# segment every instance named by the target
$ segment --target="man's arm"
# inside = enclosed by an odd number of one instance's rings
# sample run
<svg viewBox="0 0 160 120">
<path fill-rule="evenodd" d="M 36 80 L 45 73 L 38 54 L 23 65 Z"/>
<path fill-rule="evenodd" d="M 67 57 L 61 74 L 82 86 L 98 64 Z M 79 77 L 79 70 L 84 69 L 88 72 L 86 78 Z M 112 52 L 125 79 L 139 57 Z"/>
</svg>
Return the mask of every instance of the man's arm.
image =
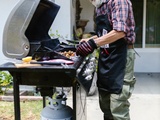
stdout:
<svg viewBox="0 0 160 120">
<path fill-rule="evenodd" d="M 100 37 L 95 36 L 91 38 L 82 40 L 80 41 L 84 41 L 86 42 L 81 42 L 83 43 L 79 45 L 76 51 L 76 53 L 77 55 L 86 56 L 89 54 L 91 54 L 94 50 L 95 49 L 103 45 L 111 43 L 116 41 L 124 37 L 125 35 L 125 33 L 123 32 L 118 31 L 114 30 L 111 31 L 107 34 L 104 35 Z"/>
<path fill-rule="evenodd" d="M 113 30 L 111 31 L 107 34 L 100 37 L 96 36 L 96 35 L 86 39 L 81 39 L 81 42 L 85 41 L 86 42 L 91 39 L 93 39 L 97 45 L 97 46 L 101 46 L 107 44 L 109 44 L 115 41 L 124 37 L 125 37 L 125 32 Z"/>
<path fill-rule="evenodd" d="M 111 31 L 107 34 L 100 37 L 95 38 L 94 40 L 97 45 L 97 46 L 101 46 L 107 44 L 109 44 L 118 40 L 124 37 L 125 37 L 125 33 L 121 31 L 111 30 L 113 31 Z"/>
</svg>

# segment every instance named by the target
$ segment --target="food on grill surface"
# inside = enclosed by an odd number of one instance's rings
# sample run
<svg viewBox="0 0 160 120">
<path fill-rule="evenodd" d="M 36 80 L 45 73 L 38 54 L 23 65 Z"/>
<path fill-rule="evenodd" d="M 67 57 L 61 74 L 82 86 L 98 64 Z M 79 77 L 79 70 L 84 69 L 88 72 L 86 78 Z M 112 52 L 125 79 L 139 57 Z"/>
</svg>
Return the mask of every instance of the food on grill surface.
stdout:
<svg viewBox="0 0 160 120">
<path fill-rule="evenodd" d="M 69 50 L 69 51 L 60 52 L 60 54 L 68 58 L 73 57 L 76 55 L 74 51 Z"/>
<path fill-rule="evenodd" d="M 30 62 L 32 59 L 32 57 L 30 56 L 26 56 L 28 57 L 22 58 L 22 60 L 25 64 L 26 63 Z"/>
</svg>

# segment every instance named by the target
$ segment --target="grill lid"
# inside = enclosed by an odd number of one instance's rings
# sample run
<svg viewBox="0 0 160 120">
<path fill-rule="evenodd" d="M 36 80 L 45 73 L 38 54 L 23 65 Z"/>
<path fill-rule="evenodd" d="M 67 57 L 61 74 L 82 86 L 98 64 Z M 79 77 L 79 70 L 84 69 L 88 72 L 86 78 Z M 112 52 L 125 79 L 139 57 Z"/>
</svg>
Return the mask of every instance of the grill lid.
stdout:
<svg viewBox="0 0 160 120">
<path fill-rule="evenodd" d="M 4 31 L 3 34 L 3 53 L 6 57 L 13 58 L 20 58 L 24 57 L 28 55 L 32 48 L 31 43 L 39 43 L 39 42 L 51 39 L 49 35 L 48 36 L 48 32 L 60 8 L 61 7 L 57 5 L 50 0 L 21 0 L 13 9 L 10 14 L 5 25 Z"/>
</svg>

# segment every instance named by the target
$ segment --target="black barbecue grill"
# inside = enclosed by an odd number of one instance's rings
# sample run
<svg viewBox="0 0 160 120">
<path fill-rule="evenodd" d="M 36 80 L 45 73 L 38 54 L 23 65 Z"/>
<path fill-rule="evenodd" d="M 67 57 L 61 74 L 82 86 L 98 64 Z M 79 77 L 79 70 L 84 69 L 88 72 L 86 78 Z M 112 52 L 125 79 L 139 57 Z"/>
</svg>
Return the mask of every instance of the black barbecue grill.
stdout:
<svg viewBox="0 0 160 120">
<path fill-rule="evenodd" d="M 7 60 L 6 63 L 0 66 L 0 70 L 6 70 L 10 72 L 13 77 L 14 99 L 15 116 L 15 120 L 21 120 L 20 113 L 20 104 L 19 89 L 19 85 L 30 85 L 37 86 L 43 93 L 43 97 L 47 96 L 51 96 L 53 94 L 51 91 L 53 87 L 72 87 L 73 93 L 72 98 L 73 96 L 73 120 L 86 119 L 86 112 L 85 114 L 86 109 L 85 105 L 86 99 L 86 95 L 89 94 L 90 89 L 93 83 L 93 78 L 95 75 L 95 60 L 92 55 L 88 57 L 84 58 L 78 56 L 74 56 L 74 58 L 68 58 L 58 53 L 61 52 L 70 50 L 74 51 L 76 50 L 75 45 L 69 44 L 63 44 L 59 42 L 58 38 L 52 39 L 49 37 L 48 32 L 60 8 L 61 7 L 50 0 L 21 0 L 14 8 L 10 14 L 5 26 L 3 38 L 3 54 L 7 57 L 12 59 Z M 38 57 L 41 58 L 48 57 L 44 60 L 57 59 L 63 59 L 68 61 L 72 61 L 73 64 L 67 64 L 64 62 L 44 62 L 43 59 L 38 59 L 36 64 L 40 64 L 40 66 L 36 66 L 24 67 L 17 68 L 14 64 L 22 62 L 21 59 L 27 56 L 31 56 L 34 58 Z M 80 99 L 77 94 L 83 94 Z M 92 71 L 84 72 L 88 69 L 92 69 Z M 34 62 L 31 64 L 35 64 Z M 92 63 L 92 65 L 88 64 Z"/>
</svg>

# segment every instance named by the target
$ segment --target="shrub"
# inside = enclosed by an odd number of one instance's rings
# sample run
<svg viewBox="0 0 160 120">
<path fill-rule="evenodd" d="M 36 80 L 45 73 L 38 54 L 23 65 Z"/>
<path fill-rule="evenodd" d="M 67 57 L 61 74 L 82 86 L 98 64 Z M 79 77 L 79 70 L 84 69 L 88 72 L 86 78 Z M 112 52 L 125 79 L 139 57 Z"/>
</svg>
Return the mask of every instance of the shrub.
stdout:
<svg viewBox="0 0 160 120">
<path fill-rule="evenodd" d="M 7 71 L 0 71 L 0 93 L 3 94 L 7 91 L 6 90 L 12 86 L 13 78 L 9 72 Z M 2 89 L 4 86 L 5 90 L 3 91 Z"/>
</svg>

